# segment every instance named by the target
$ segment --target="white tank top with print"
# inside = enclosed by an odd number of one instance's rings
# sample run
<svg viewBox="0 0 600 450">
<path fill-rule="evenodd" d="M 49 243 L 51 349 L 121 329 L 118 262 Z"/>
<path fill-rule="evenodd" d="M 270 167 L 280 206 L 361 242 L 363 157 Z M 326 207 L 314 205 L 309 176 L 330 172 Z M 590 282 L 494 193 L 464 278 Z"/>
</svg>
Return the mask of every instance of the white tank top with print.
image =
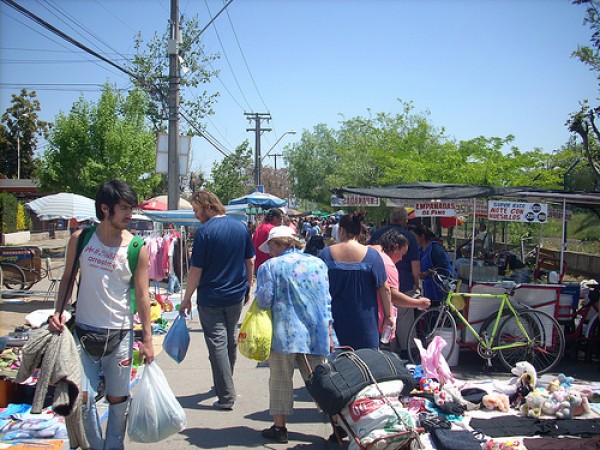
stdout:
<svg viewBox="0 0 600 450">
<path fill-rule="evenodd" d="M 83 324 L 99 328 L 118 329 L 132 329 L 132 316 L 129 304 L 129 296 L 130 282 L 132 274 L 127 259 L 128 245 L 117 247 L 108 247 L 102 244 L 95 231 L 90 240 L 83 250 L 80 258 L 81 282 L 78 293 L 78 298 L 76 310 L 76 323 Z"/>
</svg>

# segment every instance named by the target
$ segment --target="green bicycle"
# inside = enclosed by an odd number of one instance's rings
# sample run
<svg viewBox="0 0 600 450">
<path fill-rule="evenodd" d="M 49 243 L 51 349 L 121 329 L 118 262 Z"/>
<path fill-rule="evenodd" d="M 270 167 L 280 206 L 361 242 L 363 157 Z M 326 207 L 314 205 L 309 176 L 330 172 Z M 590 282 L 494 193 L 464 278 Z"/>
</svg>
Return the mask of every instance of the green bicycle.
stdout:
<svg viewBox="0 0 600 450">
<path fill-rule="evenodd" d="M 475 337 L 478 355 L 487 361 L 487 365 L 491 367 L 493 358 L 497 357 L 503 366 L 509 371 L 520 361 L 529 361 L 539 373 L 548 372 L 560 362 L 565 348 L 565 338 L 562 328 L 551 315 L 524 305 L 514 305 L 510 298 L 521 285 L 511 281 L 498 282 L 494 287 L 503 289 L 505 293 L 495 294 L 473 293 L 456 293 L 456 281 L 450 277 L 433 272 L 434 279 L 447 295 L 445 301 L 439 306 L 431 308 L 417 316 L 409 331 L 408 338 L 408 356 L 412 363 L 420 364 L 420 353 L 413 339 L 420 339 L 426 349 L 435 336 L 443 335 L 446 339 L 449 355 L 457 344 L 457 320 Z M 499 299 L 500 303 L 498 311 L 490 316 L 483 322 L 479 332 L 474 328 L 455 305 L 464 298 Z"/>
</svg>

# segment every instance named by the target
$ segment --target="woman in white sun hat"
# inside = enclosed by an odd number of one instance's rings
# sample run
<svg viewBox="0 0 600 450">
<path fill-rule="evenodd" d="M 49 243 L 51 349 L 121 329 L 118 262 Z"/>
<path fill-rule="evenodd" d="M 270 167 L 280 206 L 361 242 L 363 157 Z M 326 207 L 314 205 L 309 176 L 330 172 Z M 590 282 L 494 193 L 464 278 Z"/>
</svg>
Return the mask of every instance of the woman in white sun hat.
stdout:
<svg viewBox="0 0 600 450">
<path fill-rule="evenodd" d="M 280 443 L 288 443 L 286 423 L 286 417 L 293 413 L 293 376 L 295 363 L 299 366 L 303 379 L 307 377 L 304 356 L 305 354 L 312 368 L 325 361 L 325 357 L 330 353 L 334 344 L 332 332 L 331 299 L 329 291 L 328 272 L 326 265 L 318 258 L 301 251 L 302 245 L 290 227 L 280 226 L 271 229 L 267 240 L 260 246 L 260 250 L 270 254 L 271 258 L 260 266 L 257 273 L 257 288 L 255 296 L 261 308 L 271 308 L 273 325 L 272 349 L 269 361 L 270 373 L 269 385 L 270 399 L 270 413 L 274 418 L 274 425 L 262 431 L 262 435 L 267 439 Z"/>
</svg>

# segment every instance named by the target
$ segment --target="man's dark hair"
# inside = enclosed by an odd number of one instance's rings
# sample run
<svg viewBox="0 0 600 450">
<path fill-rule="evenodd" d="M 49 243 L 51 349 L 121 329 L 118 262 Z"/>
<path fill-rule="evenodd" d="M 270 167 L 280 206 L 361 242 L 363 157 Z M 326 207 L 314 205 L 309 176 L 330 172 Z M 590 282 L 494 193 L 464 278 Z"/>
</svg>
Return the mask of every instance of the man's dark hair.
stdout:
<svg viewBox="0 0 600 450">
<path fill-rule="evenodd" d="M 281 218 L 283 217 L 283 213 L 280 209 L 276 208 L 271 208 L 267 213 L 265 217 L 265 222 L 271 223 L 274 218 Z"/>
<path fill-rule="evenodd" d="M 409 245 L 407 238 L 401 233 L 397 230 L 392 228 L 384 233 L 379 239 L 377 243 L 381 245 L 382 249 L 385 253 L 388 253 L 400 248 L 402 248 Z"/>
<path fill-rule="evenodd" d="M 97 218 L 101 221 L 105 219 L 104 214 L 101 208 L 101 204 L 106 204 L 109 208 L 109 216 L 114 215 L 114 207 L 120 200 L 124 200 L 132 206 L 136 206 L 138 203 L 138 198 L 136 193 L 129 185 L 122 181 L 117 179 L 113 179 L 105 182 L 99 187 L 96 193 L 95 204 Z"/>
</svg>

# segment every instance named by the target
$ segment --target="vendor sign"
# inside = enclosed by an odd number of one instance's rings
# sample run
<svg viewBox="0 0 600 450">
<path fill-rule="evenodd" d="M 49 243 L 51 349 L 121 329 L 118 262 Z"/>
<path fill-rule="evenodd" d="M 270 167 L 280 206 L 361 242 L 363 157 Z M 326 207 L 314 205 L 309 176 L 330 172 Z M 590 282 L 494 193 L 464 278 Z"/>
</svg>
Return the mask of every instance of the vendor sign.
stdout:
<svg viewBox="0 0 600 450">
<path fill-rule="evenodd" d="M 516 222 L 539 223 L 543 223 L 547 222 L 548 216 L 548 209 L 547 204 L 504 201 L 488 201 L 488 217 L 490 220 Z"/>
<path fill-rule="evenodd" d="M 331 206 L 347 206 L 356 207 L 360 206 L 371 207 L 376 207 L 380 205 L 380 199 L 376 197 L 360 195 L 347 195 L 345 194 L 343 198 L 338 197 L 334 195 L 331 196 Z"/>
<path fill-rule="evenodd" d="M 415 209 L 414 213 L 416 217 L 431 217 L 435 216 L 440 217 L 451 217 L 456 216 L 455 204 L 453 202 L 438 201 L 434 202 L 415 202 Z"/>
<path fill-rule="evenodd" d="M 548 209 L 548 218 L 553 219 L 563 220 L 563 209 L 559 209 L 550 207 Z M 572 219 L 572 210 L 566 209 L 564 212 L 564 220 L 569 221 Z"/>
</svg>

